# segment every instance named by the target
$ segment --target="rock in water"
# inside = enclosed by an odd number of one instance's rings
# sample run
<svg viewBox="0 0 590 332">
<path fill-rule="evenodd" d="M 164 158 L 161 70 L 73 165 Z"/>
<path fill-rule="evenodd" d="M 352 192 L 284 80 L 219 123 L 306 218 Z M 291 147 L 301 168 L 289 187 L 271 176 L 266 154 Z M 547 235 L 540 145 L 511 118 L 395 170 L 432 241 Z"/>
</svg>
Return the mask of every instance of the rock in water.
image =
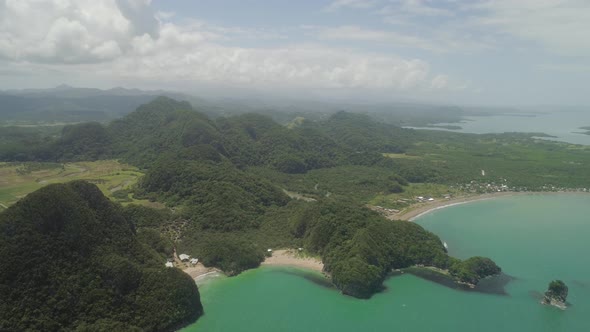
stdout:
<svg viewBox="0 0 590 332">
<path fill-rule="evenodd" d="M 561 309 L 566 309 L 566 301 L 568 293 L 568 288 L 563 281 L 559 280 L 555 280 L 550 282 L 548 289 L 544 295 L 543 304 L 547 304 L 555 306 Z"/>
</svg>

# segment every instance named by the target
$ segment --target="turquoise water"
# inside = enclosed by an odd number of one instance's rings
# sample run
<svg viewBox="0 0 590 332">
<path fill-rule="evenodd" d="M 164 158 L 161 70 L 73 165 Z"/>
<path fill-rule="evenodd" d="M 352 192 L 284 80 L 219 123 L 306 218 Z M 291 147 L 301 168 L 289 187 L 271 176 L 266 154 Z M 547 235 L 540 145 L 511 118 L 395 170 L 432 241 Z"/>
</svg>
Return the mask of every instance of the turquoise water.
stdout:
<svg viewBox="0 0 590 332">
<path fill-rule="evenodd" d="M 360 300 L 340 295 L 336 290 L 323 287 L 301 276 L 301 271 L 284 268 L 260 268 L 233 278 L 219 278 L 200 286 L 206 314 L 195 324 L 183 331 L 495 331 L 590 331 L 590 225 L 590 195 L 538 195 L 507 197 L 461 205 L 435 211 L 420 218 L 416 221 L 448 242 L 450 254 L 463 258 L 474 255 L 490 256 L 510 275 L 517 278 L 507 286 L 508 296 L 492 295 L 455 290 L 409 275 L 392 278 L 386 281 L 387 290 L 368 300 Z M 549 281 L 555 278 L 563 279 L 570 288 L 568 300 L 573 305 L 565 311 L 541 305 L 534 292 L 544 292 Z"/>
</svg>

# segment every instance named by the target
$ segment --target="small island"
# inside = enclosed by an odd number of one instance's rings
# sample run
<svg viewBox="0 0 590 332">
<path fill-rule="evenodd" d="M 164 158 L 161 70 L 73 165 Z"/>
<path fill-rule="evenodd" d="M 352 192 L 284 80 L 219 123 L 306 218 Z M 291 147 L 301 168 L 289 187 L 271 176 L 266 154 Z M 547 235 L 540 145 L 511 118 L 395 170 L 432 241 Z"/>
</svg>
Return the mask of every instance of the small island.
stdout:
<svg viewBox="0 0 590 332">
<path fill-rule="evenodd" d="M 544 294 L 544 298 L 542 302 L 543 304 L 552 305 L 561 309 L 566 309 L 566 300 L 568 293 L 568 288 L 563 281 L 559 280 L 555 280 L 550 282 L 548 289 Z"/>
</svg>

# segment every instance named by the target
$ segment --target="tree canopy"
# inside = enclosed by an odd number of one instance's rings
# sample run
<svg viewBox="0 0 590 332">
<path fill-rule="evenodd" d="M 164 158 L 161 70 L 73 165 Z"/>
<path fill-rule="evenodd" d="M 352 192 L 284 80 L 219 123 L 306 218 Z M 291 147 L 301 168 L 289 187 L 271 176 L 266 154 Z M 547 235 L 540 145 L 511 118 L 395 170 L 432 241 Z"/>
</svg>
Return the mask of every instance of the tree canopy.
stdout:
<svg viewBox="0 0 590 332">
<path fill-rule="evenodd" d="M 31 194 L 0 214 L 0 289 L 0 330 L 27 330 L 60 331 L 76 330 L 89 331 L 112 329 L 123 330 L 164 331 L 173 330 L 183 324 L 193 321 L 203 313 L 198 290 L 192 279 L 181 271 L 164 267 L 164 253 L 155 250 L 137 236 L 135 225 L 126 218 L 120 207 L 107 200 L 96 186 L 82 181 L 49 185 Z"/>
</svg>

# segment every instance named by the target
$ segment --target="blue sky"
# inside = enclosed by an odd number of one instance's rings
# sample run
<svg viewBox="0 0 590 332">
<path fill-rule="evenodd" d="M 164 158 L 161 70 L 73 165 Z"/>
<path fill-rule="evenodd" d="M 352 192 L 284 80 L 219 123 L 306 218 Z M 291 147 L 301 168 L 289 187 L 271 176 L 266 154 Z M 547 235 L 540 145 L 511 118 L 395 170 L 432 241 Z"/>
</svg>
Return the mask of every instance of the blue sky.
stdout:
<svg viewBox="0 0 590 332">
<path fill-rule="evenodd" d="M 2 0 L 0 4 L 0 89 L 44 87 L 65 83 L 78 86 L 160 88 L 195 93 L 213 91 L 218 94 L 247 93 L 294 96 L 314 98 L 324 97 L 387 101 L 404 99 L 460 104 L 499 105 L 590 105 L 590 0 L 365 0 L 301 1 L 145 0 L 56 0 L 52 1 Z"/>
</svg>

